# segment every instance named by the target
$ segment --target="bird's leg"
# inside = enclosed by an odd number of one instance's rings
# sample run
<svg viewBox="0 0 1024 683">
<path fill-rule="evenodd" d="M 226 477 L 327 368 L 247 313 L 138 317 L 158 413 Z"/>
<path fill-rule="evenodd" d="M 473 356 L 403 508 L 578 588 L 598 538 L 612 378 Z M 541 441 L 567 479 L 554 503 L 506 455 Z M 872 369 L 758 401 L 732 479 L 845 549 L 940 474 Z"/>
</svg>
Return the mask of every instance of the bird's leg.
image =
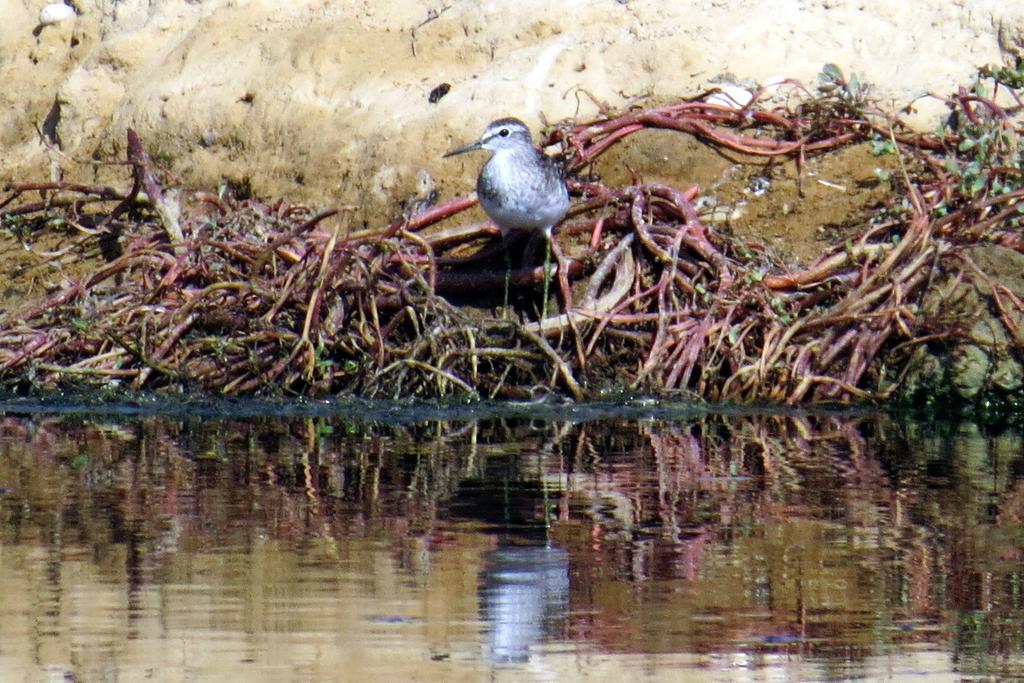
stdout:
<svg viewBox="0 0 1024 683">
<path fill-rule="evenodd" d="M 545 256 L 543 268 L 543 293 L 541 317 L 541 323 L 547 318 L 547 307 L 549 294 L 551 275 L 551 256 L 552 250 L 551 246 L 552 234 L 550 227 L 545 232 Z"/>
<path fill-rule="evenodd" d="M 503 234 L 502 241 L 504 247 L 503 251 L 504 255 L 505 273 L 504 283 L 502 319 L 506 321 L 509 317 L 509 296 L 512 265 L 508 243 Z"/>
</svg>

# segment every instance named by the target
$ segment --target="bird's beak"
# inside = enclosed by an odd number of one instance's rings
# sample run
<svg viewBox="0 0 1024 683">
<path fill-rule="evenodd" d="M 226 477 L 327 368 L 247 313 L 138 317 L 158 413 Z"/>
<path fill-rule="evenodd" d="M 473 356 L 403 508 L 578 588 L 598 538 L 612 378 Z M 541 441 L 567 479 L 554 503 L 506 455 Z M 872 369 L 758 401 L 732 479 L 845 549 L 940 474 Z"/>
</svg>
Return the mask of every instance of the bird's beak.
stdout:
<svg viewBox="0 0 1024 683">
<path fill-rule="evenodd" d="M 469 144 L 449 151 L 443 155 L 443 158 L 447 158 L 453 156 L 477 150 L 481 148 L 482 144 L 479 140 Z"/>
</svg>

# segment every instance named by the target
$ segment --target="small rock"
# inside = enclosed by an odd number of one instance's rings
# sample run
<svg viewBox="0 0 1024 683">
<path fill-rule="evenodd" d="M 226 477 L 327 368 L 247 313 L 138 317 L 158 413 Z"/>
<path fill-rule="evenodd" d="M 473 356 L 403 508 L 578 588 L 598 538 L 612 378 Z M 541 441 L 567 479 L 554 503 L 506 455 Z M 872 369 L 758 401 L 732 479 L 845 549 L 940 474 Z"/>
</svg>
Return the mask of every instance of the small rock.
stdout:
<svg viewBox="0 0 1024 683">
<path fill-rule="evenodd" d="M 985 316 L 973 324 L 970 330 L 969 335 L 970 340 L 977 345 L 994 351 L 1006 346 L 1008 338 L 1001 322 L 997 319 L 989 316 Z"/>
<path fill-rule="evenodd" d="M 991 361 L 983 349 L 973 344 L 964 344 L 958 348 L 954 355 L 951 380 L 955 390 L 960 397 L 968 400 L 972 399 L 984 388 L 986 379 L 991 367 Z"/>
<path fill-rule="evenodd" d="M 51 3 L 42 8 L 39 15 L 39 24 L 45 26 L 59 23 L 77 16 L 75 9 L 67 4 L 61 3 Z"/>
<path fill-rule="evenodd" d="M 717 86 L 718 91 L 710 95 L 706 100 L 709 103 L 737 109 L 744 107 L 753 99 L 753 94 L 745 88 L 734 84 L 722 83 Z"/>
<path fill-rule="evenodd" d="M 915 349 L 908 363 L 909 370 L 905 379 L 901 394 L 912 399 L 922 394 L 935 395 L 937 387 L 944 383 L 946 366 L 943 360 L 928 351 L 922 344 Z"/>
<path fill-rule="evenodd" d="M 997 362 L 991 378 L 992 384 L 998 388 L 1008 393 L 1019 391 L 1024 383 L 1024 370 L 1018 362 L 1012 358 L 1001 358 Z"/>
</svg>

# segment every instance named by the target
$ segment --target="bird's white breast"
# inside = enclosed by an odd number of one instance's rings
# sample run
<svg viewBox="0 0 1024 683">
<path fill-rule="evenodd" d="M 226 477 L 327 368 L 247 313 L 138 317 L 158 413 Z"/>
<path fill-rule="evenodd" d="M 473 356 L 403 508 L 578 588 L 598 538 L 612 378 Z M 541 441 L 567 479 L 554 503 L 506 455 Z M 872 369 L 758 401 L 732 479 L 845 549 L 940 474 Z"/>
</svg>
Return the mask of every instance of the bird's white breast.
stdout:
<svg viewBox="0 0 1024 683">
<path fill-rule="evenodd" d="M 482 207 L 487 214 L 503 231 L 514 230 L 547 230 L 564 217 L 569 205 L 568 193 L 564 182 L 559 174 L 552 175 L 548 167 L 539 163 L 538 154 L 530 148 L 531 155 L 520 154 L 510 150 L 498 150 L 484 167 L 478 182 L 478 195 Z"/>
</svg>

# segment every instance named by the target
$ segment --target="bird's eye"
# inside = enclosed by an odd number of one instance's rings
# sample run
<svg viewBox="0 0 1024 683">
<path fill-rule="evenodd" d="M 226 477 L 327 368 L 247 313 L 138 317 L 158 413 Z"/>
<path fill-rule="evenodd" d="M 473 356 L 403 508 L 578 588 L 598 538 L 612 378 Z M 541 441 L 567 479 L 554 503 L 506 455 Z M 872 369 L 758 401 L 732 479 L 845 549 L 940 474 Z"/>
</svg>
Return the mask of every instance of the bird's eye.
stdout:
<svg viewBox="0 0 1024 683">
<path fill-rule="evenodd" d="M 507 128 L 502 128 L 499 132 L 499 136 L 504 137 L 508 137 L 510 133 L 509 129 Z"/>
</svg>

